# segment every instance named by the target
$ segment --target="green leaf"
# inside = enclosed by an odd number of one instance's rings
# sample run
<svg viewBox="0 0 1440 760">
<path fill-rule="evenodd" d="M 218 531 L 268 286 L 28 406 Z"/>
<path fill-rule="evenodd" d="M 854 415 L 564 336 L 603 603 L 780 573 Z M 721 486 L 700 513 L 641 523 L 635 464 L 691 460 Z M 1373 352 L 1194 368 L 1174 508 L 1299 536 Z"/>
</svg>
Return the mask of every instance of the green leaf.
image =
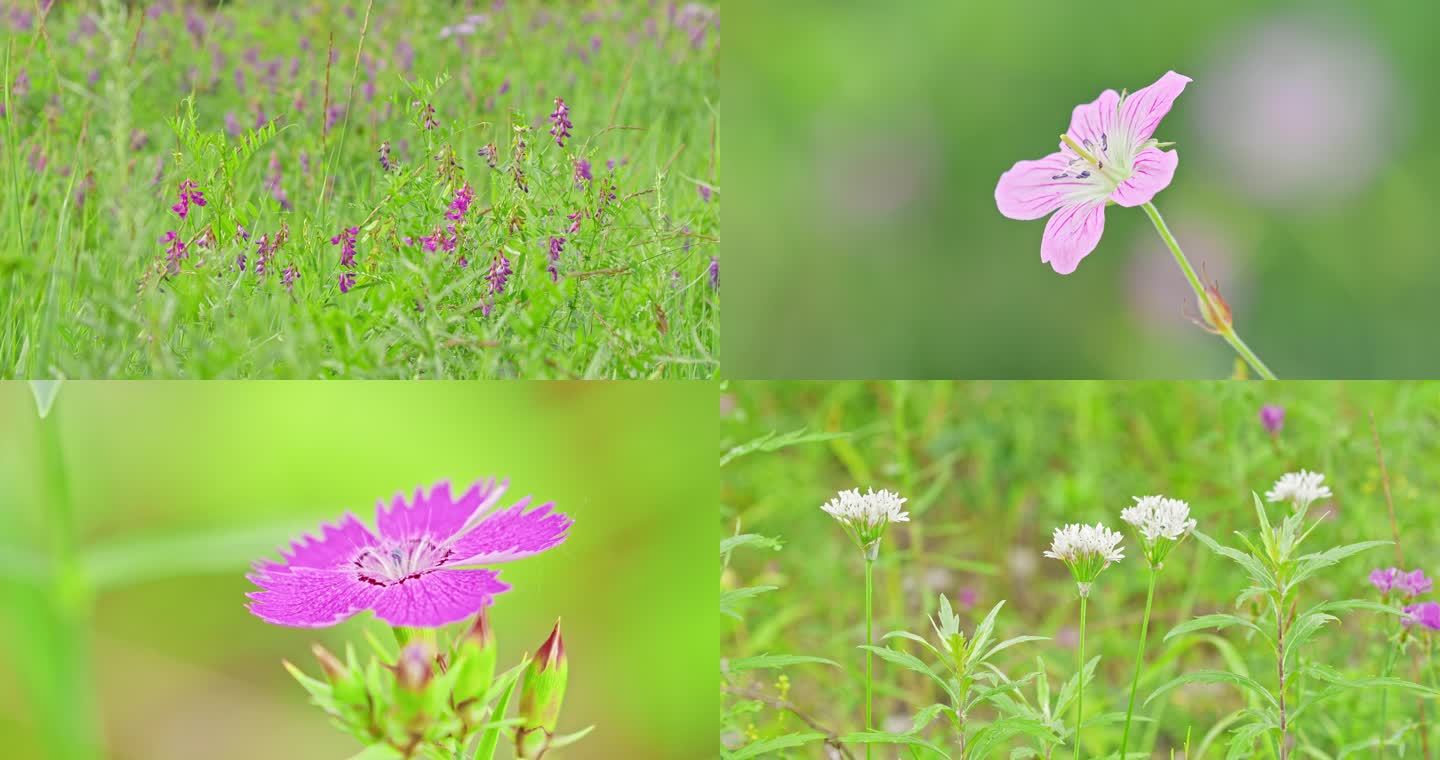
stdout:
<svg viewBox="0 0 1440 760">
<path fill-rule="evenodd" d="M 876 731 L 864 731 L 848 734 L 840 737 L 838 741 L 844 744 L 891 744 L 920 746 L 926 748 L 948 760 L 949 755 L 937 746 L 928 742 L 921 738 L 912 734 L 898 734 Z"/>
<path fill-rule="evenodd" d="M 548 746 L 549 750 L 561 748 L 571 745 L 579 741 L 592 732 L 596 726 L 592 725 L 578 731 L 553 737 L 550 741 Z"/>
<path fill-rule="evenodd" d="M 792 446 L 815 442 L 822 442 L 849 437 L 849 432 L 829 433 L 809 433 L 804 428 L 780 435 L 773 431 L 750 441 L 733 447 L 720 457 L 719 465 L 722 467 L 737 458 L 756 452 L 772 452 Z"/>
<path fill-rule="evenodd" d="M 492 760 L 502 729 L 501 725 L 490 725 L 481 735 L 473 760 Z M 490 720 L 502 719 L 508 709 L 508 705 L 518 680 L 519 666 L 511 669 L 513 671 L 504 687 L 489 715 Z"/>
<path fill-rule="evenodd" d="M 1355 543 L 1334 548 L 1325 551 L 1302 556 L 1296 562 L 1296 566 L 1286 586 L 1287 591 L 1296 587 L 1303 581 L 1322 569 L 1335 564 L 1344 559 L 1369 549 L 1392 544 L 1391 540 L 1379 540 Z"/>
<path fill-rule="evenodd" d="M 720 598 L 720 612 L 740 620 L 740 615 L 736 607 L 737 602 L 757 596 L 764 593 L 776 590 L 778 586 L 758 586 L 736 589 L 722 592 Z"/>
<path fill-rule="evenodd" d="M 1045 637 L 1029 635 L 1024 635 L 1011 638 L 997 644 L 981 657 L 980 661 L 985 661 L 997 653 L 1016 645 L 1032 641 L 1047 641 L 1050 637 Z"/>
<path fill-rule="evenodd" d="M 401 753 L 388 745 L 381 744 L 379 745 L 373 745 L 352 756 L 349 760 L 397 760 L 402 757 Z"/>
<path fill-rule="evenodd" d="M 1143 703 L 1147 705 L 1156 698 L 1179 686 L 1194 683 L 1226 683 L 1247 689 L 1263 697 L 1273 706 L 1278 706 L 1277 701 L 1263 685 L 1248 677 L 1223 671 L 1199 671 L 1180 676 L 1160 686 Z"/>
<path fill-rule="evenodd" d="M 279 522 L 185 535 L 141 538 L 92 547 L 86 550 L 81 558 L 86 573 L 98 589 L 111 589 L 162 579 L 214 573 L 225 574 L 242 572 L 257 559 L 272 555 L 293 538 L 314 529 L 314 522 L 288 520 Z"/>
<path fill-rule="evenodd" d="M 969 670 L 978 661 L 977 659 L 987 645 L 992 633 L 997 615 L 1005 603 L 1005 600 L 1000 600 L 990 610 L 974 631 L 966 662 L 966 669 Z"/>
<path fill-rule="evenodd" d="M 912 729 L 912 733 L 918 733 L 928 726 L 937 717 L 942 713 L 946 711 L 954 711 L 949 705 L 937 703 L 928 706 L 917 712 L 913 719 Z"/>
<path fill-rule="evenodd" d="M 784 735 L 755 742 L 739 750 L 724 755 L 731 760 L 744 760 L 748 758 L 765 756 L 778 750 L 802 746 L 826 738 L 826 734 L 815 732 L 807 732 Z"/>
<path fill-rule="evenodd" d="M 1225 614 L 1211 614 L 1198 617 L 1173 627 L 1165 636 L 1163 640 L 1167 641 L 1176 636 L 1201 630 L 1220 629 L 1238 625 L 1247 628 L 1265 636 L 1264 632 L 1252 621 L 1235 615 Z"/>
<path fill-rule="evenodd" d="M 970 757 L 983 758 L 988 757 L 998 744 L 1012 737 L 1022 734 L 1048 744 L 1059 744 L 1063 740 L 1041 721 L 1029 718 L 1007 717 L 991 723 L 976 732 L 971 741 L 968 753 Z"/>
<path fill-rule="evenodd" d="M 722 539 L 720 543 L 720 555 L 723 563 L 728 563 L 730 556 L 735 549 L 743 547 L 750 547 L 780 551 L 782 547 L 782 543 L 779 539 L 755 534 L 739 534 Z"/>
<path fill-rule="evenodd" d="M 1200 531 L 1194 531 L 1193 535 L 1214 552 L 1235 562 L 1245 569 L 1258 584 L 1268 589 L 1279 590 L 1273 575 L 1258 559 L 1237 550 L 1220 544 L 1212 538 Z"/>
<path fill-rule="evenodd" d="M 885 634 L 881 637 L 882 641 L 894 638 L 902 638 L 913 641 L 923 646 L 929 651 L 938 659 L 942 661 L 946 661 L 946 656 L 937 648 L 921 637 L 907 631 L 892 631 Z"/>
<path fill-rule="evenodd" d="M 923 675 L 929 678 L 942 688 L 951 698 L 952 703 L 959 701 L 953 686 L 921 661 L 912 655 L 887 648 L 865 645 L 861 645 L 859 648 L 872 652 L 885 660 Z"/>
<path fill-rule="evenodd" d="M 767 654 L 731 660 L 728 665 L 728 671 L 733 673 L 759 669 L 777 669 L 799 664 L 824 664 L 840 668 L 839 664 L 831 660 L 819 657 L 798 655 L 771 655 Z"/>
</svg>

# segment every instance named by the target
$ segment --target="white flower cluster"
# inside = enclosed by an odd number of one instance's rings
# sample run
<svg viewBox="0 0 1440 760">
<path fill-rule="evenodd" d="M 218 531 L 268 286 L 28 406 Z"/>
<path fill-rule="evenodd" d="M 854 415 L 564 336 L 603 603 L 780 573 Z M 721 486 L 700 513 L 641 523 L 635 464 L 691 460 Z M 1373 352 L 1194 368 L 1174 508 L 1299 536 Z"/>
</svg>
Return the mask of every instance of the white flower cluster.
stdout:
<svg viewBox="0 0 1440 760">
<path fill-rule="evenodd" d="M 901 509 L 906 500 L 897 494 L 884 490 L 877 492 L 870 488 L 864 495 L 857 489 L 839 492 L 837 496 L 822 506 L 823 510 L 842 522 L 863 533 L 879 528 L 891 522 L 909 522 L 909 515 Z"/>
<path fill-rule="evenodd" d="M 1068 563 L 1075 563 L 1095 558 L 1102 560 L 1105 567 L 1124 558 L 1123 551 L 1119 545 L 1123 538 L 1123 534 L 1111 530 L 1098 523 L 1093 526 L 1078 524 L 1072 524 L 1055 529 L 1050 550 L 1044 553 L 1045 557 L 1061 560 Z"/>
<path fill-rule="evenodd" d="M 1324 474 L 1302 471 L 1289 473 L 1282 476 L 1266 494 L 1267 500 L 1271 502 L 1290 501 L 1296 509 L 1302 511 L 1307 509 L 1315 500 L 1332 497 L 1331 491 L 1324 483 Z"/>
<path fill-rule="evenodd" d="M 1173 540 L 1179 540 L 1195 529 L 1197 522 L 1189 517 L 1189 508 L 1187 502 L 1158 495 L 1152 495 L 1144 497 L 1134 497 L 1135 505 L 1122 510 L 1121 516 L 1123 520 L 1133 526 L 1146 542 L 1152 542 L 1162 538 Z"/>
</svg>

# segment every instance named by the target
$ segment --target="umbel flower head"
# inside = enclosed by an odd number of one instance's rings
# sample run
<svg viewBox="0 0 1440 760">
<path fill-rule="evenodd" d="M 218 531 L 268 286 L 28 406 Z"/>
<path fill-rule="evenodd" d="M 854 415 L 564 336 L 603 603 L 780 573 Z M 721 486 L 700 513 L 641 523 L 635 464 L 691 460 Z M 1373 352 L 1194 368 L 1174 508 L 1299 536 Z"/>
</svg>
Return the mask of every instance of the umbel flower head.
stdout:
<svg viewBox="0 0 1440 760">
<path fill-rule="evenodd" d="M 382 500 L 376 508 L 376 533 L 348 513 L 337 525 L 322 525 L 319 537 L 306 535 L 281 552 L 284 562 L 260 561 L 248 578 L 261 589 L 248 595 L 250 612 L 270 623 L 298 627 L 321 627 L 336 624 L 367 608 L 392 626 L 434 628 L 458 621 L 492 604 L 494 596 L 509 589 L 494 570 L 473 567 L 528 557 L 563 543 L 573 521 L 547 503 L 526 512 L 531 497 L 522 498 L 509 508 L 493 511 L 508 487 L 508 481 L 479 480 L 458 497 L 452 497 L 450 483 L 444 480 L 428 491 L 418 487 L 410 501 L 398 493 L 387 510 Z"/>
<path fill-rule="evenodd" d="M 1121 516 L 1134 530 L 1147 562 L 1157 570 L 1170 550 L 1194 530 L 1197 522 L 1189 517 L 1189 508 L 1187 502 L 1158 495 L 1134 497 L 1135 505 L 1122 510 Z"/>
<path fill-rule="evenodd" d="M 1090 586 L 1101 571 L 1124 557 L 1120 543 L 1123 539 L 1123 535 L 1098 523 L 1094 525 L 1071 524 L 1055 529 L 1050 550 L 1043 553 L 1045 557 L 1061 560 L 1066 564 L 1078 585 L 1081 596 L 1088 596 Z"/>
<path fill-rule="evenodd" d="M 1304 512 L 1316 500 L 1333 497 L 1331 491 L 1323 482 L 1325 475 L 1302 470 L 1298 472 L 1287 473 L 1280 478 L 1266 494 L 1266 499 L 1271 502 L 1290 501 L 1297 512 Z"/>
<path fill-rule="evenodd" d="M 901 510 L 906 499 L 886 490 L 876 491 L 869 489 L 864 495 L 855 489 L 841 492 L 820 508 L 838 520 L 870 561 L 876 558 L 880 541 L 890 522 L 909 522 L 909 514 Z"/>
<path fill-rule="evenodd" d="M 1125 207 L 1142 206 L 1170 184 L 1179 161 L 1176 151 L 1164 151 L 1152 135 L 1190 79 L 1170 70 L 1153 84 L 1126 96 L 1107 89 L 1093 102 L 1075 106 L 1068 130 L 1062 135 L 1058 151 L 1037 160 L 1019 161 L 1000 177 L 994 195 L 999 210 L 1007 218 L 1032 221 L 1051 214 L 1042 237 L 1041 258 L 1060 274 L 1070 274 L 1097 245 L 1103 233 L 1105 208 L 1110 201 Z"/>
</svg>

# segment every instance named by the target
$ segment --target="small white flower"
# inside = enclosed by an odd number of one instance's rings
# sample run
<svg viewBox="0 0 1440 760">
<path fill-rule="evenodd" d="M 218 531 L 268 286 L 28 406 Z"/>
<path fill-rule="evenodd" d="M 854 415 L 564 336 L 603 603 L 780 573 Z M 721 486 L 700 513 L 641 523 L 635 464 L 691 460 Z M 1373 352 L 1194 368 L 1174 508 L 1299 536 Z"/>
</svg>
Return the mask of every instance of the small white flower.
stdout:
<svg viewBox="0 0 1440 760">
<path fill-rule="evenodd" d="M 1302 511 L 1307 509 L 1315 500 L 1333 497 L 1330 489 L 1323 484 L 1325 476 L 1320 473 L 1309 472 L 1303 469 L 1298 472 L 1287 473 L 1277 480 L 1271 490 L 1266 493 L 1267 500 L 1271 502 L 1290 501 L 1296 509 Z"/>
<path fill-rule="evenodd" d="M 1123 535 L 1098 523 L 1093 526 L 1078 524 L 1072 524 L 1055 529 L 1050 550 L 1045 552 L 1044 556 L 1070 563 L 1082 562 L 1088 559 L 1098 558 L 1103 561 L 1104 567 L 1123 558 L 1123 551 L 1119 544 L 1123 539 Z"/>
<path fill-rule="evenodd" d="M 889 522 L 909 522 L 909 514 L 901 509 L 907 499 L 886 490 L 876 491 L 870 489 L 862 495 L 858 489 L 839 492 L 833 499 L 820 507 L 843 525 L 859 546 L 873 559 L 878 549 L 878 544 Z"/>
<path fill-rule="evenodd" d="M 1123 520 L 1133 526 L 1142 538 L 1147 541 L 1155 541 L 1162 538 L 1174 541 L 1182 538 L 1196 527 L 1197 522 L 1189 517 L 1189 508 L 1187 502 L 1158 495 L 1151 495 L 1144 497 L 1133 497 L 1135 505 L 1122 510 L 1121 516 Z"/>
</svg>

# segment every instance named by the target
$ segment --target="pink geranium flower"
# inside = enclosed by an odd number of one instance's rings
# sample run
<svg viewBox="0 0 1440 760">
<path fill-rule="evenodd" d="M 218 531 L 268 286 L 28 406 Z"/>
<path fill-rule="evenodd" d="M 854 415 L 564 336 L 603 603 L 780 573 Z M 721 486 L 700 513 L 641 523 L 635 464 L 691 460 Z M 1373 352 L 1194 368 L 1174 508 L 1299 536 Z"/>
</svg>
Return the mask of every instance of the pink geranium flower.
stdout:
<svg viewBox="0 0 1440 760">
<path fill-rule="evenodd" d="M 1069 274 L 1096 247 L 1104 229 L 1104 209 L 1110 201 L 1128 207 L 1143 205 L 1170 184 L 1179 159 L 1176 151 L 1165 151 L 1151 135 L 1190 79 L 1171 70 L 1152 85 L 1127 96 L 1106 89 L 1093 103 L 1076 105 L 1068 131 L 1061 136 L 1060 150 L 1038 160 L 1020 161 L 1000 177 L 994 196 L 1001 214 L 1016 220 L 1032 220 L 1051 214 L 1042 237 L 1041 258 L 1061 274 Z"/>
<path fill-rule="evenodd" d="M 464 619 L 492 603 L 493 597 L 509 589 L 494 570 L 472 567 L 522 558 L 550 549 L 564 541 L 572 520 L 548 503 L 527 512 L 528 496 L 506 509 L 493 512 L 509 482 L 478 481 L 457 498 L 452 498 L 449 481 L 441 482 L 428 492 L 418 488 L 408 504 L 403 493 L 395 496 L 389 509 L 381 501 L 376 508 L 376 534 L 349 513 L 336 525 L 322 525 L 319 537 L 306 535 L 282 552 L 283 562 L 261 561 L 249 577 L 261 590 L 250 593 L 249 611 L 269 623 L 298 627 L 320 627 L 336 624 L 365 609 L 373 610 L 377 617 L 395 627 L 438 627 Z"/>
</svg>

